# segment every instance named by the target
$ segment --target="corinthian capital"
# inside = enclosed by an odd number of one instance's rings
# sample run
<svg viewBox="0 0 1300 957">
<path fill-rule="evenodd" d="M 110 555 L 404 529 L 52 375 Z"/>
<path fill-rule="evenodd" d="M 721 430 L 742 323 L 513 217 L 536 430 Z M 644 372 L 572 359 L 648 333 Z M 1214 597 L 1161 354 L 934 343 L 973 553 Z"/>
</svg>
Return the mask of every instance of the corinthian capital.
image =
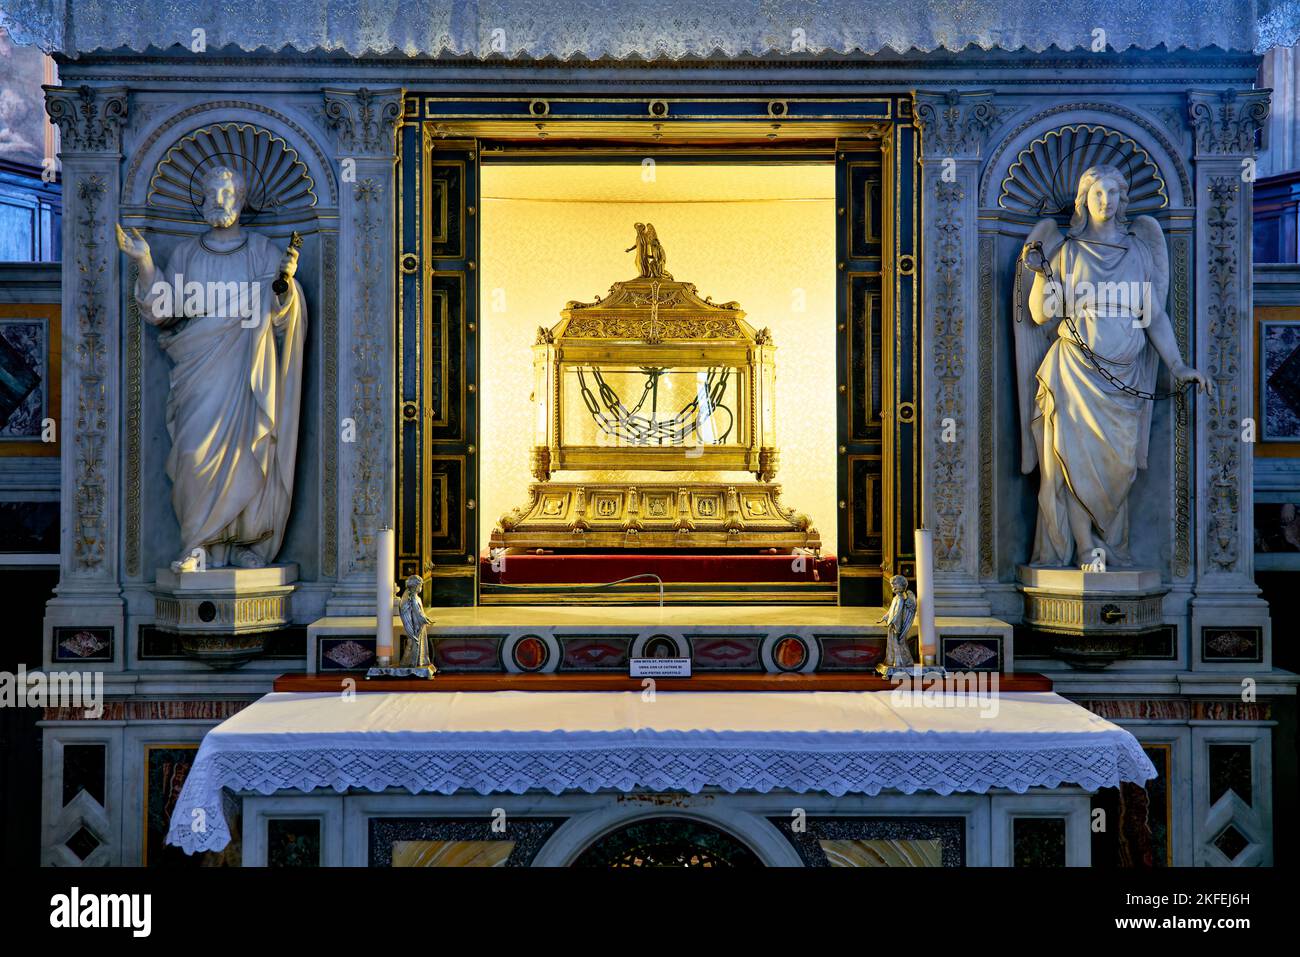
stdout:
<svg viewBox="0 0 1300 957">
<path fill-rule="evenodd" d="M 94 88 L 87 85 L 76 87 L 57 87 L 43 86 L 46 94 L 45 106 L 50 119 L 60 127 L 62 152 L 119 152 L 121 143 L 121 127 L 126 118 L 128 109 L 127 90 L 120 88 L 110 89 Z"/>
<path fill-rule="evenodd" d="M 984 141 L 997 119 L 992 92 L 985 91 L 962 93 L 955 89 L 944 93 L 913 92 L 913 112 L 921 131 L 921 147 L 923 157 L 977 158 Z"/>
<path fill-rule="evenodd" d="M 1266 122 L 1269 110 L 1269 92 L 1264 90 L 1226 91 L 1188 91 L 1188 116 L 1195 133 L 1197 154 L 1254 155 L 1256 133 Z"/>
<path fill-rule="evenodd" d="M 366 88 L 355 90 L 327 89 L 323 90 L 325 119 L 336 134 L 339 154 L 356 157 L 368 156 L 381 158 L 394 156 L 396 151 L 396 133 L 401 124 L 404 91 L 400 87 L 373 91 Z"/>
</svg>

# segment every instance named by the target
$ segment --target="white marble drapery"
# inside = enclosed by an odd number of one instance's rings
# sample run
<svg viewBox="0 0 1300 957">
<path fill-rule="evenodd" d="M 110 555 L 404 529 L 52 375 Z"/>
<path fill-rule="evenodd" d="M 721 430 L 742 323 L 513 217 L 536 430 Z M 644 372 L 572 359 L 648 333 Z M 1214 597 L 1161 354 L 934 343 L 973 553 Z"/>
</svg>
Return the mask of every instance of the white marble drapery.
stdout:
<svg viewBox="0 0 1300 957">
<path fill-rule="evenodd" d="M 197 284 L 199 289 L 245 284 L 243 304 L 257 309 L 245 319 L 233 307 L 184 320 L 180 302 L 164 317 L 156 309 L 156 290 L 135 289 L 143 315 L 164 330 L 158 341 L 172 363 L 166 420 L 171 445 L 166 467 L 181 533 L 181 559 L 201 547 L 215 567 L 232 563 L 239 548 L 247 548 L 265 564 L 271 564 L 280 550 L 291 507 L 296 459 L 307 316 L 302 289 L 295 278 L 290 280 L 292 291 L 282 301 L 272 289 L 283 254 L 264 235 L 249 232 L 243 246 L 223 253 L 208 249 L 201 237 L 184 241 L 173 252 L 157 280 L 163 285 Z"/>
<path fill-rule="evenodd" d="M 986 49 L 1091 49 L 1098 28 L 1113 49 L 1207 47 L 1259 51 L 1300 41 L 1300 0 L 1057 0 L 1046 17 L 1041 0 L 876 0 L 681 0 L 669 4 L 661 0 L 297 0 L 290 4 L 268 4 L 254 0 L 3 0 L 0 21 L 18 41 L 74 55 L 95 50 L 166 48 L 178 43 L 190 46 L 194 30 L 203 30 L 207 50 L 234 44 L 243 49 L 339 50 L 355 55 L 396 52 L 414 56 L 456 54 L 546 57 L 668 57 L 761 54 L 771 51 L 822 53 L 957 50 L 973 45 Z"/>
</svg>

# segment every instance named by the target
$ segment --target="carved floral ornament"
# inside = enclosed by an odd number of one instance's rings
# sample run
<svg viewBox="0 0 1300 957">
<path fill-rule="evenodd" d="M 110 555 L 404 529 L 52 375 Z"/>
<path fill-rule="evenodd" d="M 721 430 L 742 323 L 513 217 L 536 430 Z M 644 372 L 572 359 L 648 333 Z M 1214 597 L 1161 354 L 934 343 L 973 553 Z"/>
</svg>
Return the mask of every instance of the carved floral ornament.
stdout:
<svg viewBox="0 0 1300 957">
<path fill-rule="evenodd" d="M 914 115 L 921 129 L 923 154 L 930 157 L 961 156 L 977 155 L 988 133 L 999 119 L 990 93 L 963 94 L 954 89 L 940 95 L 925 93 L 915 93 Z"/>
<path fill-rule="evenodd" d="M 46 110 L 52 121 L 60 127 L 62 149 L 66 152 L 85 152 L 116 151 L 120 148 L 121 127 L 127 117 L 128 107 L 126 91 L 121 89 L 103 90 L 83 85 L 76 88 L 46 87 Z"/>
<path fill-rule="evenodd" d="M 1269 112 L 1268 91 L 1258 90 L 1239 93 L 1235 89 L 1215 93 L 1195 91 L 1189 93 L 1188 116 L 1195 133 L 1197 148 L 1200 153 L 1223 154 L 1254 154 L 1256 133 L 1266 124 Z"/>
<path fill-rule="evenodd" d="M 387 157 L 394 155 L 396 150 L 396 132 L 401 124 L 403 105 L 403 91 L 399 89 L 373 91 L 363 87 L 355 91 L 328 89 L 324 91 L 325 100 L 324 113 L 326 121 L 335 132 L 341 155 L 369 155 Z"/>
</svg>

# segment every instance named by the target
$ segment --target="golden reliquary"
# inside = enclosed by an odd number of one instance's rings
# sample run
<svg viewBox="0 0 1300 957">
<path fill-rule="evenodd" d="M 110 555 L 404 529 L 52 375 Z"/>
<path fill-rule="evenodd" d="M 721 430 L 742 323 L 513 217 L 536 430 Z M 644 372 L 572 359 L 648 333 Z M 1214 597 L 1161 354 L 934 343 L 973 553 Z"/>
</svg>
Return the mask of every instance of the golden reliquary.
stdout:
<svg viewBox="0 0 1300 957">
<path fill-rule="evenodd" d="M 779 463 L 775 440 L 775 348 L 768 330 L 754 331 L 736 302 L 717 304 L 699 297 L 694 284 L 673 279 L 652 224 L 636 224 L 638 277 L 613 284 L 607 296 L 590 303 L 569 301 L 552 329 L 540 328 L 533 348 L 536 425 L 528 503 L 502 517 L 489 542 L 493 549 L 807 549 L 817 553 L 821 539 L 807 516 L 783 507 L 774 477 Z"/>
</svg>

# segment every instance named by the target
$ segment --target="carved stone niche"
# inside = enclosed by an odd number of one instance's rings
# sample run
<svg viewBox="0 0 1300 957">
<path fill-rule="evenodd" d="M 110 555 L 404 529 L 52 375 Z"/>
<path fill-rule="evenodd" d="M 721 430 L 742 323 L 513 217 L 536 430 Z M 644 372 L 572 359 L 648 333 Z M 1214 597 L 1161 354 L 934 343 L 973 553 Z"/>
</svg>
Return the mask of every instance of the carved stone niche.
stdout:
<svg viewBox="0 0 1300 957">
<path fill-rule="evenodd" d="M 1023 625 L 1043 634 L 1052 654 L 1076 668 L 1098 669 L 1135 652 L 1139 637 L 1164 627 L 1162 601 L 1168 589 L 1158 568 L 1127 568 L 1102 571 L 1020 565 L 1017 586 L 1023 597 Z M 1088 168 L 1103 164 L 1119 168 L 1128 180 L 1128 218 L 1156 214 L 1169 205 L 1168 187 L 1153 157 L 1128 135 L 1098 124 L 1074 123 L 1048 130 L 1024 147 L 1010 165 L 1001 184 L 997 205 L 1020 223 L 1051 217 L 1064 229 L 1072 216 L 1080 178 Z"/>
<path fill-rule="evenodd" d="M 185 133 L 160 157 L 150 177 L 147 198 L 150 215 L 165 220 L 200 221 L 204 171 L 218 164 L 238 170 L 248 187 L 240 218 L 241 224 L 300 223 L 317 204 L 316 183 L 296 150 L 285 139 L 256 124 L 234 121 L 208 124 Z M 277 561 L 264 567 L 211 567 L 182 572 L 165 567 L 156 569 L 154 586 L 155 624 L 159 629 L 179 636 L 185 654 L 216 669 L 237 668 L 263 652 L 265 634 L 292 624 L 291 600 L 299 572 L 297 563 Z M 133 525 L 138 526 L 142 505 L 135 501 L 128 506 L 135 514 Z M 137 433 L 130 436 L 132 448 L 139 448 L 144 438 Z M 163 500 L 155 500 L 154 507 L 166 507 Z"/>
</svg>

